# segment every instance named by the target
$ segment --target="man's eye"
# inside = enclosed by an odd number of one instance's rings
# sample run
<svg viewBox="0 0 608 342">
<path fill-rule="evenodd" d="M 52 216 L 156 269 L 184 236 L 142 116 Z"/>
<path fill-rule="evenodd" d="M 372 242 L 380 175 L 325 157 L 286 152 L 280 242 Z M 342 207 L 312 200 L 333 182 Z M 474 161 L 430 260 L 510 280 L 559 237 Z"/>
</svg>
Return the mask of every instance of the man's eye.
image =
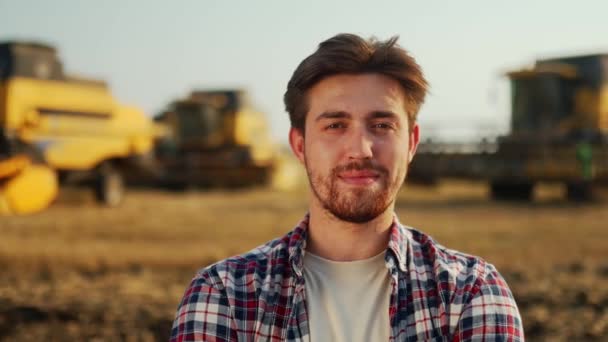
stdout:
<svg viewBox="0 0 608 342">
<path fill-rule="evenodd" d="M 337 129 L 344 128 L 344 124 L 340 123 L 332 123 L 326 126 L 327 129 Z"/>
<path fill-rule="evenodd" d="M 374 128 L 383 129 L 392 129 L 393 126 L 389 123 L 377 123 L 373 125 Z"/>
</svg>

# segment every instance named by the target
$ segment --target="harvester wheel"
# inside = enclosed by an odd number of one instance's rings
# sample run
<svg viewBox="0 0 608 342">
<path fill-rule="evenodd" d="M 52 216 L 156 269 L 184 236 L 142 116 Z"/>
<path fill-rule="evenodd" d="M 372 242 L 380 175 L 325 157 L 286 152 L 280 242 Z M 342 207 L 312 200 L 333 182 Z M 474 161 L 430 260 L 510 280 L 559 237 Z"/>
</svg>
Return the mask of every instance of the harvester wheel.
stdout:
<svg viewBox="0 0 608 342">
<path fill-rule="evenodd" d="M 101 203 L 107 206 L 114 207 L 118 206 L 121 203 L 124 196 L 124 182 L 122 174 L 120 172 L 116 167 L 109 163 L 103 163 L 98 169 L 98 175 L 95 184 L 95 191 L 96 199 Z"/>
<path fill-rule="evenodd" d="M 491 194 L 492 198 L 496 200 L 519 201 L 528 201 L 532 199 L 533 191 L 533 184 L 529 183 L 514 183 L 496 182 L 492 182 L 490 186 L 491 190 Z"/>
<path fill-rule="evenodd" d="M 593 199 L 593 192 L 592 185 L 587 182 L 579 182 L 575 183 L 568 183 L 566 186 L 567 194 L 567 199 L 571 201 L 578 202 L 589 201 Z"/>
</svg>

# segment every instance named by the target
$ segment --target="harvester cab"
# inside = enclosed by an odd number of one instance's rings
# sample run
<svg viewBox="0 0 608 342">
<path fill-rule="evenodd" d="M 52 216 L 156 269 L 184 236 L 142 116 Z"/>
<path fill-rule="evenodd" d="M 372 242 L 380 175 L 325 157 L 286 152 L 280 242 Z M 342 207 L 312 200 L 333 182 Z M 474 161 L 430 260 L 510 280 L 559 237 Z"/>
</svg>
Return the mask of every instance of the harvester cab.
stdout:
<svg viewBox="0 0 608 342">
<path fill-rule="evenodd" d="M 238 90 L 211 90 L 209 91 L 193 91 L 188 97 L 174 101 L 156 120 L 169 126 L 173 133 L 172 138 L 159 145 L 157 155 L 167 171 L 167 182 L 182 186 L 243 186 L 268 183 L 275 161 L 277 149 L 270 137 L 267 122 L 263 114 L 252 109 L 245 92 Z"/>
<path fill-rule="evenodd" d="M 512 93 L 511 137 L 519 139 L 526 137 L 545 137 L 563 134 L 566 122 L 574 124 L 574 91 L 578 81 L 575 68 L 561 64 L 551 64 L 532 70 L 513 72 L 509 74 L 511 81 Z"/>
<path fill-rule="evenodd" d="M 511 137 L 520 139 L 523 135 L 546 139 L 580 139 L 595 140 L 608 133 L 608 55 L 591 55 L 583 56 L 541 60 L 537 61 L 533 69 L 513 72 L 508 74 L 511 80 L 512 90 L 512 104 Z"/>
</svg>

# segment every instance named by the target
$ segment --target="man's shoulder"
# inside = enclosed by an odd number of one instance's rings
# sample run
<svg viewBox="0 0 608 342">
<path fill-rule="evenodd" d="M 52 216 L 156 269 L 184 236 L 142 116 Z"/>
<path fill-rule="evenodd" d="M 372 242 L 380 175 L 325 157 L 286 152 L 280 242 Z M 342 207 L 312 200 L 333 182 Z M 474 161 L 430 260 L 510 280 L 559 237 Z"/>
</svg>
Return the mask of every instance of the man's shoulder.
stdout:
<svg viewBox="0 0 608 342">
<path fill-rule="evenodd" d="M 450 283 L 457 288 L 461 288 L 471 286 L 479 286 L 497 277 L 501 277 L 493 264 L 489 263 L 481 257 L 469 254 L 445 247 L 429 235 L 413 228 L 405 227 L 410 236 L 412 265 L 419 272 L 432 273 L 432 277 L 438 282 Z"/>
<path fill-rule="evenodd" d="M 289 245 L 293 240 L 293 230 L 285 236 L 272 240 L 245 253 L 227 258 L 199 270 L 186 290 L 178 308 L 172 331 L 172 341 L 196 339 L 221 341 L 236 340 L 239 334 L 251 334 L 251 326 L 247 323 L 253 320 L 250 315 L 249 306 L 257 307 L 258 300 L 268 303 L 272 302 L 270 296 L 287 281 L 291 278 L 289 263 Z"/>
<path fill-rule="evenodd" d="M 244 253 L 232 256 L 200 269 L 195 276 L 195 280 L 197 279 L 204 280 L 208 285 L 220 288 L 225 287 L 227 279 L 232 285 L 250 281 L 249 277 L 259 278 L 264 276 L 272 270 L 273 272 L 280 271 L 289 264 L 289 246 L 290 240 L 294 232 L 292 231 L 281 237 L 271 240 Z"/>
<path fill-rule="evenodd" d="M 520 314 L 512 294 L 506 282 L 493 265 L 479 257 L 444 247 L 429 236 L 415 229 L 407 228 L 411 249 L 408 254 L 412 260 L 410 269 L 413 279 L 411 284 L 415 292 L 437 300 L 427 301 L 436 305 L 435 309 L 445 314 L 448 319 L 449 330 L 456 340 L 501 340 L 524 341 L 523 332 Z M 481 324 L 484 329 L 478 329 Z"/>
</svg>

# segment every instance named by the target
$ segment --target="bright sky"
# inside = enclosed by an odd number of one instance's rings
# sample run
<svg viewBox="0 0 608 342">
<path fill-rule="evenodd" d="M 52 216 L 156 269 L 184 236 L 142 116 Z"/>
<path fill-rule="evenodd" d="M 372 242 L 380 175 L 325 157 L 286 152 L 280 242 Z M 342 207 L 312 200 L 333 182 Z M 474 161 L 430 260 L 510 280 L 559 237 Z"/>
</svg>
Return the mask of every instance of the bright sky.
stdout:
<svg viewBox="0 0 608 342">
<path fill-rule="evenodd" d="M 608 52 L 608 1 L 573 2 L 519 0 L 505 1 L 312 1 L 201 1 L 139 1 L 119 0 L 89 1 L 67 0 L 0 0 L 0 40 L 15 39 L 39 40 L 57 46 L 67 72 L 108 80 L 116 97 L 123 102 L 141 106 L 151 117 L 173 99 L 187 95 L 192 88 L 240 87 L 247 89 L 258 108 L 268 114 L 273 134 L 280 141 L 285 142 L 289 123 L 281 101 L 287 82 L 298 63 L 315 50 L 319 42 L 343 31 L 384 39 L 399 34 L 401 45 L 413 54 L 423 68 L 431 85 L 431 93 L 419 116 L 423 135 L 451 139 L 480 136 L 506 130 L 509 120 L 509 85 L 503 75 L 506 71 L 531 65 L 536 58 L 587 53 Z"/>
</svg>

